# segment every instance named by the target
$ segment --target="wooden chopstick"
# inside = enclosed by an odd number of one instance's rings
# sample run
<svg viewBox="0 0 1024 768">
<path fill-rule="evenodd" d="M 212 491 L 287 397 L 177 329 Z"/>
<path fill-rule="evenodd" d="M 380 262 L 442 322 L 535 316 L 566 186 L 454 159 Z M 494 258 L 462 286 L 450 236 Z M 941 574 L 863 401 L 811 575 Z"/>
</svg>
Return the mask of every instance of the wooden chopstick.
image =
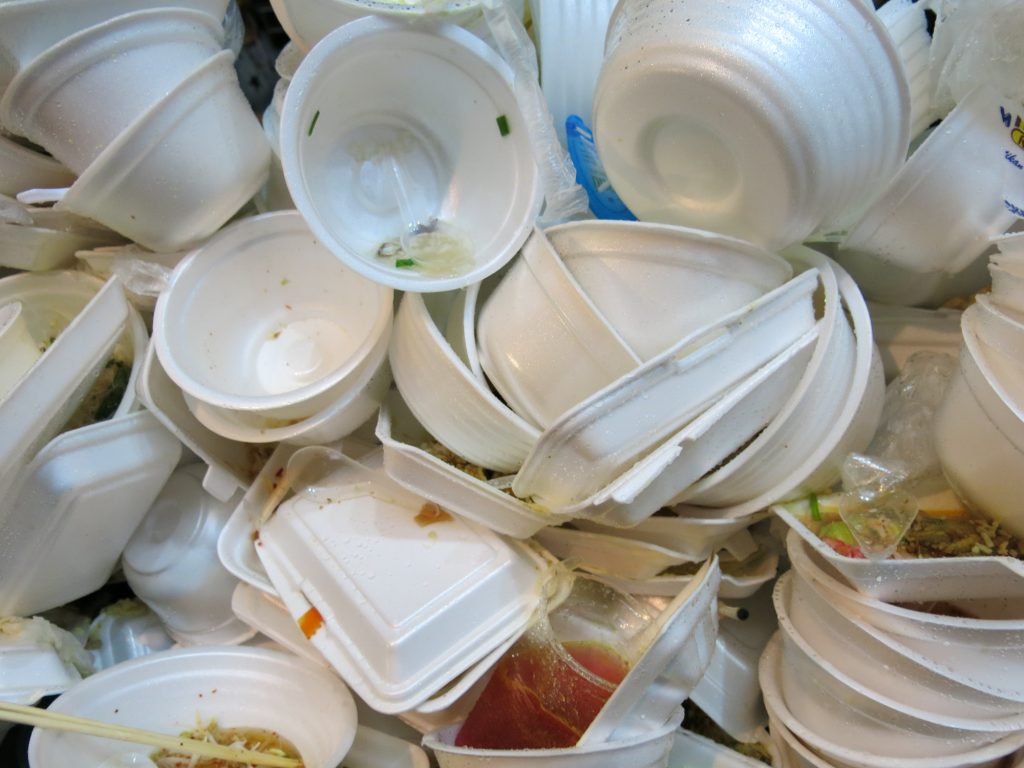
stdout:
<svg viewBox="0 0 1024 768">
<path fill-rule="evenodd" d="M 231 761 L 275 768 L 301 768 L 302 762 L 298 759 L 240 749 L 185 737 L 173 736 L 54 712 L 34 707 L 4 702 L 0 702 L 0 720 L 53 730 L 66 731 L 123 741 L 139 743 L 161 748 Z"/>
</svg>

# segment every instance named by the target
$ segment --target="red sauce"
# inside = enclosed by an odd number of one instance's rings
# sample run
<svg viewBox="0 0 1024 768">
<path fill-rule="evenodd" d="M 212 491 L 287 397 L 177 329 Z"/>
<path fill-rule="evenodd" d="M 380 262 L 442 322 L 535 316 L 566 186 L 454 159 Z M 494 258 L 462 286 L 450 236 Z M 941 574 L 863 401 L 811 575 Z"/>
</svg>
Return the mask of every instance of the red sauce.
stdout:
<svg viewBox="0 0 1024 768">
<path fill-rule="evenodd" d="M 577 663 L 599 678 L 583 674 L 547 644 L 539 642 L 527 634 L 503 657 L 455 740 L 455 746 L 490 749 L 531 749 L 564 748 L 574 746 L 628 671 L 626 662 L 608 646 L 592 642 L 572 642 L 564 644 L 565 649 Z"/>
</svg>

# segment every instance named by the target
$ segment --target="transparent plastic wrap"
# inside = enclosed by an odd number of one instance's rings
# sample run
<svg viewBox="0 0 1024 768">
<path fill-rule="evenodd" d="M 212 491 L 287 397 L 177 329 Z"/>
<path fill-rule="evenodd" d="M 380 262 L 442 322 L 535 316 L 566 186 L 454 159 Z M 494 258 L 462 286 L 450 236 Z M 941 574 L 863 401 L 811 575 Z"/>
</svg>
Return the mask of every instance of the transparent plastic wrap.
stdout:
<svg viewBox="0 0 1024 768">
<path fill-rule="evenodd" d="M 541 178 L 545 201 L 539 220 L 541 226 L 547 226 L 582 217 L 590 217 L 587 193 L 576 181 L 575 167 L 558 138 L 551 115 L 540 86 L 536 50 L 513 6 L 504 0 L 485 0 L 482 4 L 487 25 L 499 52 L 515 73 L 514 92 L 527 127 Z"/>
</svg>

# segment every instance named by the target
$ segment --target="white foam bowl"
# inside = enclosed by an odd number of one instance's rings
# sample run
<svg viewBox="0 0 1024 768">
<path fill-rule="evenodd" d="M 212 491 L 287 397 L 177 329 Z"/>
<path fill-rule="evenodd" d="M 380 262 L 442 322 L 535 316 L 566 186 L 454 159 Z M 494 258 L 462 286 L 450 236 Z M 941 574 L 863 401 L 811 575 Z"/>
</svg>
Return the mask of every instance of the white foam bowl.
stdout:
<svg viewBox="0 0 1024 768">
<path fill-rule="evenodd" d="M 305 766 L 333 766 L 341 762 L 351 746 L 356 732 L 356 709 L 351 695 L 340 680 L 325 673 L 322 667 L 290 654 L 249 647 L 225 648 L 212 647 L 165 651 L 124 663 L 94 675 L 52 703 L 51 711 L 174 735 L 215 719 L 221 728 L 259 728 L 276 731 L 296 747 Z M 152 747 L 70 733 L 36 729 L 29 743 L 29 764 L 34 768 L 53 768 L 70 765 L 145 765 Z"/>
<path fill-rule="evenodd" d="M 953 725 L 963 721 L 976 729 L 990 728 L 1019 729 L 1024 718 L 1024 705 L 994 696 L 961 683 L 936 671 L 934 667 L 903 653 L 891 644 L 884 642 L 883 635 L 855 615 L 840 610 L 832 604 L 827 593 L 813 582 L 791 573 L 782 577 L 776 596 L 786 604 L 785 611 L 795 630 L 826 660 L 842 673 L 890 700 L 924 713 L 939 721 L 945 718 Z"/>
<path fill-rule="evenodd" d="M 42 354 L 39 344 L 30 334 L 23 316 L 21 302 L 16 301 L 0 305 L 0 401 L 9 392 Z"/>
<path fill-rule="evenodd" d="M 0 224 L 0 267 L 34 271 L 43 271 L 74 266 L 76 251 L 111 245 L 123 241 L 117 234 L 110 232 L 63 231 L 59 229 L 40 226 L 28 226 L 4 222 Z"/>
<path fill-rule="evenodd" d="M 167 374 L 186 392 L 211 405 L 283 419 L 308 419 L 347 392 L 392 324 L 392 291 L 349 270 L 321 245 L 296 211 L 283 211 L 246 219 L 219 233 L 178 265 L 167 288 L 158 301 L 154 318 L 154 344 Z"/>
<path fill-rule="evenodd" d="M 1000 116 L 1014 107 L 1004 108 L 1001 97 L 990 86 L 980 86 L 966 96 L 914 153 L 841 242 L 840 249 L 871 257 L 862 262 L 849 261 L 853 276 L 859 280 L 861 271 L 871 268 L 871 259 L 917 273 L 960 273 L 988 248 L 990 237 L 1005 232 L 1016 219 L 1003 202 L 1012 189 L 1024 190 L 1024 173 L 1008 165 L 1003 153 L 1018 150 L 1005 130 Z M 924 227 L 923 222 L 935 223 Z"/>
<path fill-rule="evenodd" d="M 597 309 L 642 361 L 652 358 L 712 319 L 730 314 L 791 278 L 793 268 L 777 255 L 746 242 L 710 232 L 649 223 L 609 221 L 581 221 L 550 228 L 544 232 L 556 252 Z"/>
<path fill-rule="evenodd" d="M 807 763 L 816 768 L 945 768 L 992 768 L 1003 763 L 1003 758 L 1024 745 L 1024 732 L 1013 733 L 995 742 L 968 750 L 925 757 L 892 757 L 869 751 L 871 744 L 865 744 L 862 749 L 849 749 L 832 741 L 832 734 L 823 735 L 803 724 L 789 709 L 783 697 L 780 681 L 782 668 L 782 639 L 776 635 L 768 645 L 759 665 L 759 677 L 766 707 L 771 722 L 780 723 L 797 739 L 810 747 L 818 762 Z"/>
<path fill-rule="evenodd" d="M 541 230 L 534 230 L 517 259 L 479 311 L 477 328 L 480 362 L 484 372 L 504 399 L 518 414 L 542 428 L 548 427 L 567 411 L 597 391 L 633 370 L 641 361 L 580 287 Z"/>
<path fill-rule="evenodd" d="M 1021 389 L 1021 340 L 1024 336 L 1018 325 L 997 316 L 990 305 L 977 304 L 965 311 L 962 320 L 963 343 L 958 368 L 949 385 L 935 418 L 933 434 L 938 457 L 949 483 L 968 504 L 1000 520 L 1019 536 L 1024 534 L 1024 519 L 1019 502 L 1021 489 L 1020 480 L 1024 471 L 1024 402 Z"/>
<path fill-rule="evenodd" d="M 537 765 L 546 768 L 592 768 L 595 764 L 606 768 L 666 768 L 677 727 L 677 722 L 669 722 L 642 736 L 626 740 L 605 742 L 581 747 L 545 750 L 488 750 L 451 746 L 461 726 L 453 726 L 424 736 L 423 745 L 433 752 L 442 768 L 530 768 Z"/>
<path fill-rule="evenodd" d="M 435 438 L 455 453 L 475 464 L 508 473 L 516 472 L 540 435 L 539 430 L 508 408 L 459 358 L 442 333 L 452 309 L 452 295 L 406 293 L 397 312 L 390 353 L 396 384 L 410 410 Z"/>
<path fill-rule="evenodd" d="M 832 269 L 845 312 L 833 301 L 834 316 L 826 303 L 825 347 L 819 346 L 803 380 L 776 420 L 734 459 L 698 483 L 677 501 L 686 501 L 683 510 L 696 510 L 698 504 L 716 508 L 718 515 L 728 517 L 749 515 L 783 498 L 795 497 L 831 487 L 839 477 L 839 466 L 849 453 L 864 450 L 876 431 L 884 400 L 884 379 L 881 361 L 873 342 L 870 315 L 854 280 L 832 261 L 821 267 Z M 854 362 L 845 396 L 830 387 L 825 398 L 820 377 L 835 375 L 836 370 L 847 370 L 849 350 L 844 348 L 849 342 L 847 315 L 853 332 Z M 807 248 L 792 251 L 796 260 L 814 264 L 821 258 Z M 812 402 L 821 414 L 810 421 L 804 418 Z M 829 294 L 827 275 L 824 279 L 826 301 Z M 827 326 L 829 319 L 834 323 L 830 334 Z"/>
<path fill-rule="evenodd" d="M 858 749 L 870 743 L 872 751 L 891 757 L 915 757 L 938 756 L 989 744 L 1010 733 L 1020 730 L 1020 717 L 999 721 L 962 718 L 954 714 L 941 715 L 906 704 L 879 691 L 870 683 L 852 677 L 835 666 L 802 636 L 788 618 L 789 580 L 782 580 L 776 584 L 775 597 L 783 644 L 781 678 L 782 693 L 791 712 L 807 726 L 849 749 Z M 879 667 L 877 675 L 885 675 L 885 671 Z"/>
<path fill-rule="evenodd" d="M 322 39 L 336 28 L 367 15 L 367 12 L 354 8 L 336 0 L 308 0 L 304 2 L 293 0 L 271 0 L 270 4 L 278 21 L 292 42 L 303 53 L 307 52 Z"/>
<path fill-rule="evenodd" d="M 1020 267 L 1015 268 L 1008 263 L 1001 267 L 996 259 L 995 263 L 989 263 L 989 270 L 992 280 L 991 296 L 992 300 L 1012 311 L 1024 312 L 1024 271 Z"/>
<path fill-rule="evenodd" d="M 252 636 L 253 632 L 235 618 L 231 608 L 231 596 L 236 583 L 236 578 L 223 567 L 216 555 L 218 538 L 235 504 L 218 502 L 201 488 L 206 465 L 200 463 L 186 466 L 176 471 L 170 478 L 125 547 L 121 563 L 129 586 L 161 618 L 173 638 L 184 644 L 236 644 Z"/>
<path fill-rule="evenodd" d="M 48 155 L 36 151 L 0 134 L 0 194 L 12 196 L 29 189 L 38 188 L 59 188 L 71 185 L 75 178 L 74 174 Z"/>
<path fill-rule="evenodd" d="M 492 49 L 466 31 L 448 24 L 426 29 L 378 17 L 354 21 L 328 35 L 303 61 L 287 91 L 281 126 L 281 159 L 290 194 L 318 237 L 339 259 L 366 276 L 399 289 L 430 292 L 454 289 L 481 280 L 509 261 L 527 237 L 541 202 L 539 179 L 529 139 L 513 93 L 509 68 Z M 408 231 L 409 217 L 420 223 L 435 218 L 450 225 L 468 241 L 469 261 L 435 273 L 396 266 L 397 259 L 377 256 L 381 246 Z M 400 211 L 397 187 L 402 187 L 410 205 L 408 217 Z M 507 121 L 507 136 L 498 128 L 501 115 Z"/>
<path fill-rule="evenodd" d="M 214 233 L 261 187 L 268 173 L 271 151 L 260 125 L 239 86 L 230 51 L 222 51 L 209 59 L 116 138 L 79 177 L 56 206 L 100 222 L 155 252 L 180 250 Z"/>
<path fill-rule="evenodd" d="M 935 598 L 982 618 L 963 618 L 930 613 L 884 602 L 864 595 L 847 586 L 822 567 L 795 534 L 791 533 L 788 548 L 791 562 L 801 577 L 812 582 L 818 591 L 840 610 L 855 616 L 878 631 L 880 637 L 903 654 L 925 659 L 931 668 L 952 679 L 991 696 L 1024 703 L 1024 610 L 1024 582 L 1017 582 L 1012 592 L 1000 584 L 985 597 L 966 599 L 948 597 L 950 590 L 947 585 L 935 584 Z"/>
<path fill-rule="evenodd" d="M 188 76 L 222 48 L 223 36 L 220 20 L 198 11 L 175 8 L 162 8 L 125 14 L 67 37 L 44 52 L 14 78 L 0 101 L 0 123 L 9 131 L 24 136 L 43 147 L 75 173 L 82 174 L 104 148 Z"/>
</svg>

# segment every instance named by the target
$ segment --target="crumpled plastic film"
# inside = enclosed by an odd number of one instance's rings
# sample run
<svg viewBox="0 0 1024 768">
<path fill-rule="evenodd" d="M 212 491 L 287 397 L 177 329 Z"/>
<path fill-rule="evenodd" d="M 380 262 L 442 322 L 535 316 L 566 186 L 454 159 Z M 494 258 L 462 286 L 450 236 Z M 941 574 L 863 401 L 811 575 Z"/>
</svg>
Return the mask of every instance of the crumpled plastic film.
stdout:
<svg viewBox="0 0 1024 768">
<path fill-rule="evenodd" d="M 484 0 L 483 6 L 486 22 L 500 53 L 514 71 L 514 91 L 530 137 L 543 188 L 545 204 L 539 218 L 539 224 L 544 227 L 582 217 L 591 218 L 586 192 L 576 181 L 575 168 L 566 150 L 559 142 L 548 107 L 540 86 L 536 50 L 521 21 L 509 4 L 501 0 Z"/>
</svg>

